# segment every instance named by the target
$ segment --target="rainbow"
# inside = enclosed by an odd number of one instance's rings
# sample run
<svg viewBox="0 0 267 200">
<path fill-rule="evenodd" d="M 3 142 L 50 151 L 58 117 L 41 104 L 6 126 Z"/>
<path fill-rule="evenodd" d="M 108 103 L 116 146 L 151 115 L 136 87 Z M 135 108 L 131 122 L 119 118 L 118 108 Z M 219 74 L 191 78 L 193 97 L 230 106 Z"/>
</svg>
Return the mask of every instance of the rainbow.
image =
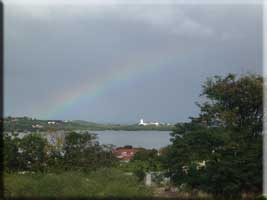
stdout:
<svg viewBox="0 0 267 200">
<path fill-rule="evenodd" d="M 153 72 L 160 72 L 164 67 L 166 63 L 166 58 L 164 63 L 160 62 L 156 64 L 150 64 L 145 66 L 143 65 L 138 65 L 137 63 L 133 64 L 120 65 L 114 69 L 110 73 L 104 74 L 96 81 L 92 83 L 86 79 L 82 82 L 76 87 L 66 91 L 64 91 L 52 99 L 52 104 L 42 107 L 42 110 L 44 110 L 43 114 L 41 114 L 41 118 L 46 119 L 50 119 L 70 108 L 76 104 L 78 104 L 80 100 L 84 97 L 89 97 L 89 102 L 94 100 L 95 98 L 100 96 L 104 94 L 111 89 L 120 87 L 124 85 L 135 78 L 144 75 L 153 75 Z"/>
</svg>

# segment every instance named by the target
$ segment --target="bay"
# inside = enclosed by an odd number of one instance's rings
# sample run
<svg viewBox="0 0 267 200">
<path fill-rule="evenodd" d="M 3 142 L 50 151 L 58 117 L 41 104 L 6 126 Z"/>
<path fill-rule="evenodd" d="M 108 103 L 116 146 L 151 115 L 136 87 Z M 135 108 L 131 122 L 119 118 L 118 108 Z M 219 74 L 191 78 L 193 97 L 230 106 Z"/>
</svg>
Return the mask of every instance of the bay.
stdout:
<svg viewBox="0 0 267 200">
<path fill-rule="evenodd" d="M 116 146 L 117 147 L 121 147 L 126 145 L 130 145 L 134 147 L 140 147 L 148 149 L 159 149 L 166 146 L 170 144 L 170 131 L 114 131 L 109 130 L 105 131 L 89 131 L 95 133 L 100 144 L 112 144 Z"/>
</svg>

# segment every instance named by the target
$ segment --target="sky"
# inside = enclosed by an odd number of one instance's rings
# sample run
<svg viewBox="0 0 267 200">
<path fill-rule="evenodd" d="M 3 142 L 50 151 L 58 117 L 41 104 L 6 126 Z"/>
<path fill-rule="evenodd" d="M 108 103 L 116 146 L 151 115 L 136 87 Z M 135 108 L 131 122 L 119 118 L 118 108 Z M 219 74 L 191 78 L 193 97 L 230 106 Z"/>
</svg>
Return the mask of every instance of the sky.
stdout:
<svg viewBox="0 0 267 200">
<path fill-rule="evenodd" d="M 27 116 L 40 119 L 83 120 L 104 123 L 137 123 L 141 117 L 146 121 L 157 121 L 173 123 L 187 121 L 190 116 L 197 116 L 199 112 L 196 102 L 201 100 L 199 96 L 204 82 L 209 77 L 217 75 L 253 73 L 262 74 L 262 7 L 258 4 L 175 4 L 171 2 L 162 4 L 120 3 L 103 4 L 99 3 L 69 3 L 40 0 L 38 4 L 31 1 L 10 1 L 5 4 L 4 22 L 5 26 L 4 83 L 4 116 Z"/>
</svg>

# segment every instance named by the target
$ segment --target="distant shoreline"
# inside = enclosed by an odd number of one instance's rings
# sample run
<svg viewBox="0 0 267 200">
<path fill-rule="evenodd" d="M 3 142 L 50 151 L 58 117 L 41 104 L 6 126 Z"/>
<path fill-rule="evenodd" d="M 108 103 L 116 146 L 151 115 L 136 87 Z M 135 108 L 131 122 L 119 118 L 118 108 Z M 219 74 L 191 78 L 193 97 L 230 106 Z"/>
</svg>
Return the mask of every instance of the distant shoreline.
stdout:
<svg viewBox="0 0 267 200">
<path fill-rule="evenodd" d="M 155 125 L 145 125 L 133 124 L 129 125 L 113 124 L 102 124 L 91 122 L 79 120 L 74 120 L 70 121 L 68 120 L 64 121 L 60 120 L 42 120 L 34 119 L 27 117 L 8 117 L 4 119 L 4 130 L 7 131 L 41 131 L 39 132 L 46 131 L 73 131 L 77 130 L 86 131 L 173 131 L 174 125 L 165 124 Z"/>
</svg>

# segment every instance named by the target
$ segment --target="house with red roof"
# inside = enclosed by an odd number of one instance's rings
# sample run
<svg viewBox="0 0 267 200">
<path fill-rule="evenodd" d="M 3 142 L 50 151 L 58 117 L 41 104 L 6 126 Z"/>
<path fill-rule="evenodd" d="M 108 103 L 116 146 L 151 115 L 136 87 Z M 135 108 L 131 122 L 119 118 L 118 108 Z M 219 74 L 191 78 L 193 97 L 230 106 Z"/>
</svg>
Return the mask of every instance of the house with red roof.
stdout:
<svg viewBox="0 0 267 200">
<path fill-rule="evenodd" d="M 116 148 L 118 149 L 114 149 L 113 152 L 114 156 L 123 161 L 127 162 L 131 160 L 135 154 L 137 152 L 143 150 L 139 148 Z"/>
</svg>

